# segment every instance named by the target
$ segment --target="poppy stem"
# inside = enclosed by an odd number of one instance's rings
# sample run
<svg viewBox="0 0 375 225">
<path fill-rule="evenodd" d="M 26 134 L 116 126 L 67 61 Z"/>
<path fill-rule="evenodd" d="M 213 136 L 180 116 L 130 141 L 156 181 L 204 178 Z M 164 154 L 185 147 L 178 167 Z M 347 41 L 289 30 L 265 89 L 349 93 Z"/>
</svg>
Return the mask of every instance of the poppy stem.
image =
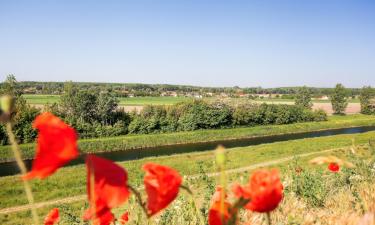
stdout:
<svg viewBox="0 0 375 225">
<path fill-rule="evenodd" d="M 95 213 L 92 213 L 91 225 L 92 223 L 93 225 L 95 220 L 96 221 L 97 214 L 96 209 L 96 205 L 95 188 L 95 173 L 94 168 L 91 161 L 88 162 L 90 173 L 89 172 L 90 186 L 90 190 L 89 188 L 90 194 L 90 199 L 89 199 L 92 210 Z"/>
<path fill-rule="evenodd" d="M 146 203 L 144 202 L 143 201 L 140 193 L 133 187 L 129 185 L 128 186 L 128 187 L 131 191 L 136 197 L 137 203 L 140 205 L 143 210 L 145 214 L 148 218 L 152 216 L 148 213 L 148 211 L 146 207 Z"/>
<path fill-rule="evenodd" d="M 270 212 L 267 212 L 266 215 L 267 224 L 270 225 L 271 225 L 271 219 Z"/>
<path fill-rule="evenodd" d="M 193 192 L 188 186 L 182 185 L 181 184 L 180 188 L 186 191 L 191 197 L 192 202 L 195 209 L 198 217 L 199 219 L 199 223 L 204 225 L 205 224 L 204 219 L 202 216 L 202 215 L 199 210 L 198 205 L 196 201 L 196 200 L 195 196 Z"/>
<path fill-rule="evenodd" d="M 9 139 L 14 156 L 18 166 L 20 168 L 21 174 L 22 175 L 26 175 L 27 171 L 26 167 L 22 159 L 21 152 L 16 140 L 15 136 L 12 130 L 12 126 L 11 122 L 7 122 L 6 125 L 7 134 Z M 36 210 L 33 205 L 34 205 L 34 199 L 31 188 L 27 180 L 22 179 L 23 181 L 25 192 L 28 200 L 32 215 L 34 223 L 37 225 L 39 224 L 39 219 Z"/>
</svg>

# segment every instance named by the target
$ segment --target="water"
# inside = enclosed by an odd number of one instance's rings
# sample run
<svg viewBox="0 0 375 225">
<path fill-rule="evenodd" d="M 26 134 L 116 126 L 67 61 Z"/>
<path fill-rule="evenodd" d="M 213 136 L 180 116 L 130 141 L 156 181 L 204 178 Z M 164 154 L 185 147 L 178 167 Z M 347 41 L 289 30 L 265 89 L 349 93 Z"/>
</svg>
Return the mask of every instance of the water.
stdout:
<svg viewBox="0 0 375 225">
<path fill-rule="evenodd" d="M 187 153 L 192 152 L 213 150 L 220 144 L 227 148 L 242 147 L 276 142 L 301 139 L 306 138 L 329 136 L 341 134 L 351 134 L 362 133 L 375 130 L 375 126 L 368 126 L 364 127 L 359 127 L 335 129 L 300 133 L 296 134 L 286 134 L 271 136 L 247 138 L 223 141 L 215 141 L 203 143 L 185 144 L 174 145 L 144 148 L 121 151 L 97 153 L 96 155 L 115 161 L 122 161 L 139 159 L 147 157 L 169 155 L 180 153 Z M 4 163 L 0 163 L 0 177 L 18 174 L 19 170 L 15 162 L 6 162 Z M 80 164 L 84 163 L 84 155 L 81 155 L 78 159 L 71 161 L 68 166 Z M 32 160 L 25 160 L 25 164 L 29 170 L 31 166 Z"/>
</svg>

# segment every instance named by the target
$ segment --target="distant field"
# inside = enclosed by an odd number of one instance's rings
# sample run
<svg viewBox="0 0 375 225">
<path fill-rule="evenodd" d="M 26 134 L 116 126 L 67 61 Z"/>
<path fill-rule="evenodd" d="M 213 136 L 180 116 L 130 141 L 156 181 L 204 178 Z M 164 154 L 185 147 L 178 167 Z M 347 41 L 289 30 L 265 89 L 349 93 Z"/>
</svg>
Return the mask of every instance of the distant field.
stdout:
<svg viewBox="0 0 375 225">
<path fill-rule="evenodd" d="M 170 105 L 185 101 L 190 99 L 192 98 L 184 97 L 134 97 L 132 98 L 120 98 L 120 105 L 126 105 L 130 106 L 141 105 Z"/>
<path fill-rule="evenodd" d="M 253 100 L 259 102 L 264 102 L 268 103 L 273 102 L 294 102 L 294 100 L 292 99 L 255 99 L 257 100 Z M 330 103 L 330 100 L 313 100 L 314 103 Z M 351 103 L 358 103 L 360 102 L 359 99 L 349 99 L 348 102 Z"/>
<path fill-rule="evenodd" d="M 191 99 L 187 97 L 136 97 L 132 98 L 118 98 L 120 99 L 120 103 L 118 104 L 125 106 L 147 105 L 169 105 L 188 100 L 189 99 Z M 43 105 L 49 103 L 54 103 L 59 101 L 60 97 L 59 95 L 22 95 L 26 98 L 27 103 L 35 105 Z"/>
<path fill-rule="evenodd" d="M 118 99 L 120 100 L 119 105 L 124 106 L 133 106 L 156 105 L 170 105 L 174 104 L 188 100 L 193 98 L 185 97 L 140 97 L 126 98 L 122 97 Z M 267 103 L 282 103 L 291 104 L 295 101 L 291 99 L 259 99 L 253 100 L 246 98 L 227 98 L 221 99 L 213 97 L 208 98 L 204 98 L 205 100 L 212 101 L 220 100 L 229 103 L 239 104 L 242 103 L 249 103 L 253 102 L 262 103 L 262 102 Z M 34 105 L 42 105 L 54 103 L 59 101 L 60 97 L 59 95 L 23 95 L 28 103 Z M 330 103 L 330 100 L 313 100 L 313 103 Z M 359 99 L 350 99 L 348 103 L 359 103 Z M 330 113 L 331 110 L 329 109 L 327 112 Z M 354 109 L 355 113 L 359 110 L 355 110 Z"/>
<path fill-rule="evenodd" d="M 45 104 L 50 103 L 48 104 L 54 103 L 59 101 L 60 97 L 59 95 L 34 95 L 26 94 L 22 96 L 26 99 L 27 103 L 32 104 L 38 105 L 43 104 Z"/>
</svg>

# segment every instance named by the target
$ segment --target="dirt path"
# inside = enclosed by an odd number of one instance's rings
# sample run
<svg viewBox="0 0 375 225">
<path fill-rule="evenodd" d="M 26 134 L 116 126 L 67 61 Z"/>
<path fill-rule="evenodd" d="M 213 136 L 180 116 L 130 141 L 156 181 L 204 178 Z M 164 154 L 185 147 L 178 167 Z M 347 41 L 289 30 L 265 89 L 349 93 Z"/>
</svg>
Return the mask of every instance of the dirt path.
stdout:
<svg viewBox="0 0 375 225">
<path fill-rule="evenodd" d="M 86 200 L 86 195 L 80 195 L 59 199 L 36 203 L 33 205 L 24 205 L 0 209 L 0 214 L 6 214 L 19 212 L 28 210 L 32 207 L 37 208 L 41 208 L 53 205 L 71 203 L 82 201 Z M 254 169 L 261 167 L 271 166 L 289 161 L 296 157 L 307 157 L 312 155 L 324 153 L 341 149 L 343 148 L 336 148 L 332 149 L 325 150 L 319 151 L 302 154 L 286 157 L 280 159 L 259 163 L 249 166 L 232 169 L 226 170 L 227 174 L 239 173 Z M 191 180 L 198 179 L 202 176 L 199 174 L 187 176 L 184 178 Z M 212 177 L 219 175 L 219 173 L 208 173 L 207 176 Z M 143 189 L 143 186 L 138 189 Z"/>
</svg>

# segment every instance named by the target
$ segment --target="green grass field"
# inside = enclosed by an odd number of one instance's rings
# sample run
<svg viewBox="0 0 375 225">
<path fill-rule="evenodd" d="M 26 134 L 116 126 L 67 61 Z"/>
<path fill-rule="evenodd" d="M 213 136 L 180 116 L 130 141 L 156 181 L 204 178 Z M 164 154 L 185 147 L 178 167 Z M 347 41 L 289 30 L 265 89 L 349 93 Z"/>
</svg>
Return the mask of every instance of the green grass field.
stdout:
<svg viewBox="0 0 375 225">
<path fill-rule="evenodd" d="M 38 95 L 24 94 L 23 97 L 27 100 L 25 101 L 29 104 L 35 105 L 39 105 L 50 104 L 59 102 L 60 96 L 58 95 Z"/>
<path fill-rule="evenodd" d="M 119 105 L 124 106 L 133 106 L 154 105 L 170 105 L 185 101 L 193 98 L 188 97 L 141 97 L 125 98 L 121 97 L 123 98 L 119 98 Z M 54 103 L 59 101 L 60 95 L 34 95 L 26 94 L 22 96 L 24 96 L 27 102 L 27 103 L 35 105 L 43 105 L 49 103 Z M 252 102 L 279 103 L 292 103 L 295 101 L 292 99 L 258 99 L 252 100 L 245 98 L 229 98 L 224 101 L 242 103 Z M 314 103 L 330 103 L 330 100 L 313 100 Z M 359 103 L 359 99 L 350 99 L 348 103 Z M 209 97 L 203 99 L 210 101 L 215 101 L 219 99 L 213 98 Z"/>
<path fill-rule="evenodd" d="M 88 139 L 79 140 L 79 147 L 82 152 L 89 152 L 118 151 L 136 148 L 149 147 L 187 143 L 206 142 L 207 140 L 214 141 L 233 139 L 237 139 L 291 133 L 304 132 L 320 130 L 360 126 L 375 126 L 375 116 L 359 115 L 335 116 L 329 116 L 328 121 L 320 122 L 312 122 L 283 125 L 273 125 L 250 127 L 207 130 L 202 130 L 187 132 L 166 133 L 162 134 L 134 135 L 128 135 L 115 137 Z M 14 158 L 9 146 L 0 146 L 0 162 Z M 34 155 L 34 144 L 23 144 L 21 147 L 24 158 L 32 158 Z"/>
<path fill-rule="evenodd" d="M 129 106 L 150 105 L 170 105 L 174 104 L 191 99 L 192 98 L 184 97 L 134 97 L 132 98 L 119 98 L 119 105 L 124 106 Z M 50 104 L 59 102 L 60 96 L 58 95 L 26 95 L 28 94 L 22 96 L 26 99 L 27 103 L 34 105 L 43 105 L 48 103 Z"/>
<path fill-rule="evenodd" d="M 227 169 L 231 169 L 249 166 L 259 163 L 266 162 L 296 155 L 321 151 L 329 149 L 344 148 L 352 145 L 353 138 L 356 144 L 360 145 L 365 144 L 371 139 L 375 139 L 375 131 L 362 134 L 343 135 L 282 142 L 246 147 L 228 149 L 227 154 Z M 143 173 L 140 168 L 145 162 L 153 162 L 170 166 L 176 169 L 183 175 L 190 175 L 199 174 L 203 167 L 205 173 L 215 172 L 214 155 L 214 151 L 184 154 L 162 157 L 152 157 L 139 160 L 118 163 L 128 170 L 129 176 L 129 182 L 134 186 L 140 186 L 142 182 Z M 85 166 L 80 165 L 61 169 L 54 175 L 44 180 L 36 180 L 31 182 L 36 202 L 40 202 L 85 194 L 86 190 L 85 182 L 86 178 Z M 8 207 L 26 204 L 26 201 L 21 182 L 18 176 L 0 177 L 0 209 Z M 15 222 L 22 224 L 30 220 L 30 216 L 28 212 L 10 214 L 0 214 L 0 220 L 1 224 L 16 224 Z M 83 214 L 81 208 L 85 206 L 83 201 L 72 203 L 57 205 L 77 215 Z M 195 183 L 191 183 L 188 185 L 195 185 L 195 190 L 205 187 L 207 180 L 198 179 Z M 229 181 L 240 179 L 247 179 L 248 173 L 244 172 L 236 175 L 231 175 Z M 318 155 L 323 155 L 328 153 L 317 154 L 309 156 L 300 160 L 301 166 L 306 167 L 306 161 L 311 158 Z M 345 150 L 335 150 L 329 154 L 344 155 Z M 43 216 L 52 206 L 38 210 Z M 281 166 L 282 170 L 287 167 L 291 162 L 284 162 Z M 279 165 L 274 165 L 271 167 L 276 167 Z"/>
</svg>

